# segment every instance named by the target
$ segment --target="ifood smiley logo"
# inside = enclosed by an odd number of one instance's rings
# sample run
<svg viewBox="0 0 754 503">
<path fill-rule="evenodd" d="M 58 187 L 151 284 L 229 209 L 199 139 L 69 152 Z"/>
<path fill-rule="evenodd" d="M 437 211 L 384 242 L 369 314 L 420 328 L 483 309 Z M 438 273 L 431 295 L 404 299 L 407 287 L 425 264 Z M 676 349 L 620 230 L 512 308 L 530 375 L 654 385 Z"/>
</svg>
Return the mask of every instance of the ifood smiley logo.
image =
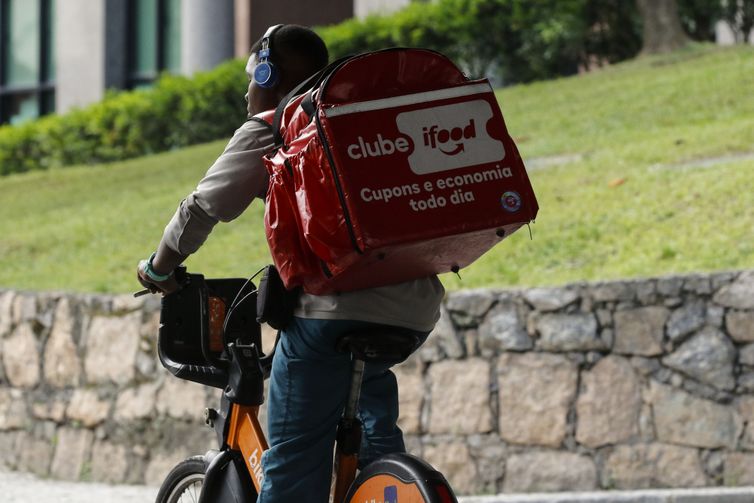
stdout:
<svg viewBox="0 0 754 503">
<path fill-rule="evenodd" d="M 411 139 L 414 148 L 408 157 L 410 168 L 415 174 L 427 174 L 500 161 L 505 157 L 505 150 L 502 142 L 489 136 L 486 125 L 493 116 L 493 112 L 489 103 L 481 99 L 466 102 L 401 113 L 396 116 L 397 126 L 400 132 Z"/>
<path fill-rule="evenodd" d="M 434 125 L 424 128 L 422 132 L 425 146 L 432 148 L 438 148 L 443 154 L 451 156 L 459 154 L 465 150 L 465 140 L 471 139 L 476 137 L 476 127 L 474 119 L 470 119 L 468 124 L 464 127 L 455 127 L 451 129 L 440 129 L 439 125 Z"/>
</svg>

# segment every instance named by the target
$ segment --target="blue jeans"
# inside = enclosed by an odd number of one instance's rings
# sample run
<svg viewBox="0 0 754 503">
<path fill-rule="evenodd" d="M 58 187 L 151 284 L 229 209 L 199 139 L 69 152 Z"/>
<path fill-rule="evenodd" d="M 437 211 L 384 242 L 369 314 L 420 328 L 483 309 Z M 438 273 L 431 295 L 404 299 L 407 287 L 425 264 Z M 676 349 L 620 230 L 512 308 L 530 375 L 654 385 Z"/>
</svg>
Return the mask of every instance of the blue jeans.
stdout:
<svg viewBox="0 0 754 503">
<path fill-rule="evenodd" d="M 336 352 L 334 343 L 343 334 L 375 326 L 366 322 L 339 320 L 320 320 L 295 318 L 281 336 L 273 361 L 268 397 L 268 439 L 271 447 L 262 457 L 264 480 L 258 503 L 271 503 L 305 501 L 312 503 L 326 503 L 329 497 L 336 430 L 347 397 L 351 370 L 351 354 Z M 359 462 L 360 468 L 383 454 L 405 451 L 402 434 L 396 423 L 398 416 L 398 390 L 395 376 L 386 364 L 366 364 L 359 405 L 359 417 L 363 425 L 363 434 Z M 425 340 L 428 333 L 415 333 Z"/>
</svg>

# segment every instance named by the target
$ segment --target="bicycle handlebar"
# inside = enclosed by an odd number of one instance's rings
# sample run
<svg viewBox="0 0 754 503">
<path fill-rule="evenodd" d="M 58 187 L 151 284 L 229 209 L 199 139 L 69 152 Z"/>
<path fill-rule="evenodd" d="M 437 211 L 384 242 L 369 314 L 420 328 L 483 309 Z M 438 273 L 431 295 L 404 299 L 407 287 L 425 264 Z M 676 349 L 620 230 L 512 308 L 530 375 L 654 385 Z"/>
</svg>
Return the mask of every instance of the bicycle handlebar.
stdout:
<svg viewBox="0 0 754 503">
<path fill-rule="evenodd" d="M 162 344 L 158 340 L 158 356 L 162 365 L 175 376 L 179 378 L 222 389 L 227 385 L 229 378 L 228 373 L 224 370 L 214 366 L 206 365 L 195 365 L 179 363 L 169 358 L 164 352 L 162 348 Z"/>
<path fill-rule="evenodd" d="M 220 280 L 206 279 L 200 274 L 188 274 L 183 266 L 175 269 L 175 277 L 182 289 L 177 292 L 163 297 L 162 302 L 161 326 L 158 338 L 158 357 L 162 365 L 175 376 L 179 378 L 222 389 L 226 387 L 232 378 L 233 354 L 231 347 L 238 335 L 237 331 L 229 329 L 228 322 L 233 313 L 233 307 L 224 313 L 225 318 L 221 331 L 224 350 L 221 357 L 217 347 L 211 350 L 210 335 L 211 327 L 218 327 L 208 317 L 210 312 L 215 312 L 208 303 L 209 297 L 228 299 L 233 297 L 240 281 L 234 279 Z M 254 351 L 264 378 L 269 378 L 274 350 L 269 355 L 262 355 L 260 346 Z M 242 334 L 248 334 L 247 330 L 255 331 L 261 335 L 261 330 L 252 328 L 255 316 L 253 312 L 241 316 L 244 324 L 252 324 L 246 329 L 242 329 Z M 176 333 L 172 327 L 182 327 L 191 327 L 188 332 Z M 133 295 L 138 296 L 157 292 L 148 288 Z M 166 312 L 166 305 L 172 306 Z M 239 362 L 244 368 L 246 362 Z M 179 342 L 176 346 L 176 336 Z M 232 304 L 236 304 L 237 297 Z"/>
<path fill-rule="evenodd" d="M 174 270 L 174 276 L 179 285 L 183 286 L 187 279 L 187 274 L 185 266 L 177 266 Z M 144 289 L 133 293 L 133 297 L 136 298 L 149 294 L 155 294 L 160 291 L 157 289 L 146 288 Z"/>
</svg>

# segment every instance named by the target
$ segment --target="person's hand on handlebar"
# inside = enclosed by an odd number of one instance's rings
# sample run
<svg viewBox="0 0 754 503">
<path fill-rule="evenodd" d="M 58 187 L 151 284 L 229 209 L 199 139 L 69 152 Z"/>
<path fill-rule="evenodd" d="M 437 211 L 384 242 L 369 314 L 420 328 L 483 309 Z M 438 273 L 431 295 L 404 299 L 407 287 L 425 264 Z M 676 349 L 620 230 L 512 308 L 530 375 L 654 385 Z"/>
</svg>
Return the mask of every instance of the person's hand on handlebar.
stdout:
<svg viewBox="0 0 754 503">
<path fill-rule="evenodd" d="M 148 289 L 153 293 L 161 292 L 164 295 L 171 293 L 181 288 L 176 280 L 172 270 L 167 274 L 161 274 L 154 269 L 153 263 L 154 254 L 150 258 L 139 262 L 137 269 L 137 278 L 141 285 Z"/>
<path fill-rule="evenodd" d="M 176 268 L 187 257 L 173 251 L 161 244 L 156 252 L 151 255 L 149 259 L 139 261 L 137 269 L 137 278 L 140 284 L 153 293 L 169 294 L 180 289 L 180 283 L 176 280 L 174 272 Z"/>
</svg>

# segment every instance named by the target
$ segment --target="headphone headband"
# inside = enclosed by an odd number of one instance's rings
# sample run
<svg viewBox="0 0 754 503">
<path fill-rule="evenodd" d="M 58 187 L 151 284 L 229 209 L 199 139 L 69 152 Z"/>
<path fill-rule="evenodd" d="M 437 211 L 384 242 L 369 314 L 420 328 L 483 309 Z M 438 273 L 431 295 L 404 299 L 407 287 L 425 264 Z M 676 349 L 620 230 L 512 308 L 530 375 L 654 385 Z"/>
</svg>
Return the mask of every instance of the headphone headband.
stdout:
<svg viewBox="0 0 754 503">
<path fill-rule="evenodd" d="M 255 82 L 261 87 L 266 88 L 271 88 L 276 84 L 279 78 L 278 72 L 273 63 L 269 61 L 271 54 L 271 40 L 277 30 L 284 26 L 283 24 L 278 24 L 269 27 L 266 31 L 262 38 L 260 49 L 258 52 L 258 63 L 253 74 Z"/>
<path fill-rule="evenodd" d="M 262 38 L 261 45 L 258 56 L 262 61 L 269 59 L 271 52 L 271 42 L 272 38 L 277 30 L 281 28 L 284 24 L 276 24 L 278 25 L 273 25 L 268 28 Z"/>
<path fill-rule="evenodd" d="M 271 25 L 266 31 L 262 38 L 262 39 L 271 38 L 274 34 L 275 31 L 285 25 L 281 24 L 277 24 L 275 25 Z"/>
</svg>

